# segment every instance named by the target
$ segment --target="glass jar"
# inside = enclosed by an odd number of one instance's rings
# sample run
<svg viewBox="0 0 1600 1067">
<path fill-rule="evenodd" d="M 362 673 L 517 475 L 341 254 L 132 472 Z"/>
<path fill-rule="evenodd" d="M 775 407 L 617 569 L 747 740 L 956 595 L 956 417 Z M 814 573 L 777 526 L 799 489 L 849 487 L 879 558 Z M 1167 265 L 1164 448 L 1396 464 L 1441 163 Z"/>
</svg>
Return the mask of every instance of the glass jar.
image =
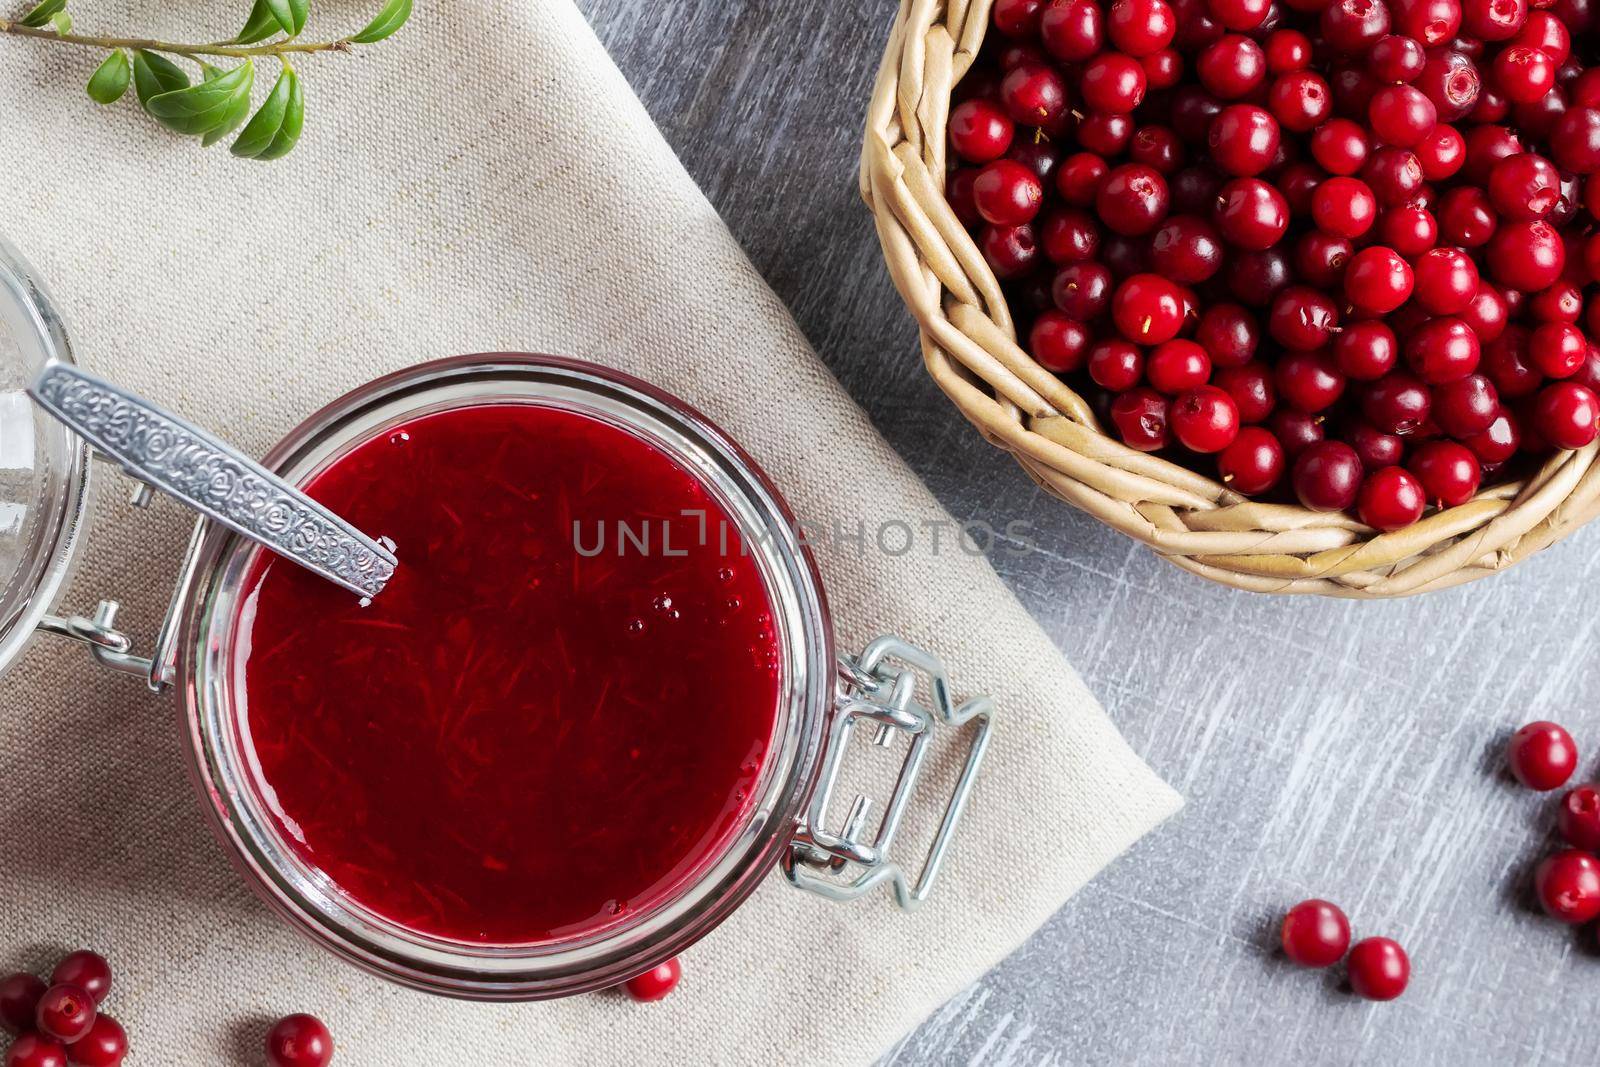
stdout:
<svg viewBox="0 0 1600 1067">
<path fill-rule="evenodd" d="M 24 389 L 49 362 L 73 362 L 63 326 L 40 280 L 12 246 L 0 238 L 0 672 L 15 659 L 40 623 L 47 622 L 49 609 L 70 576 L 89 500 L 90 468 L 88 446 L 31 403 Z"/>
<path fill-rule="evenodd" d="M 534 944 L 464 942 L 419 932 L 365 907 L 289 846 L 264 801 L 245 727 L 234 655 L 244 586 L 265 548 L 208 519 L 198 520 L 153 656 L 139 657 L 115 626 L 116 601 L 103 601 L 92 618 L 43 615 L 45 629 L 82 641 L 103 665 L 144 677 L 152 689 L 181 688 L 188 761 L 206 817 L 251 887 L 292 925 L 338 956 L 383 977 L 430 992 L 479 999 L 541 999 L 612 986 L 682 952 L 741 905 L 776 864 L 794 886 L 844 900 L 887 885 L 903 908 L 913 908 L 931 890 L 987 745 L 993 710 L 986 697 L 955 704 L 938 658 L 894 638 L 879 638 L 858 655 L 837 655 L 821 580 L 792 516 L 777 489 L 735 442 L 686 404 L 637 379 L 596 365 L 548 356 L 496 352 L 424 363 L 363 385 L 309 417 L 271 450 L 262 465 L 292 485 L 303 486 L 366 442 L 435 412 L 482 405 L 531 404 L 576 413 L 639 437 L 693 475 L 733 521 L 767 588 L 780 656 L 777 708 L 769 751 L 740 822 L 693 873 L 660 899 L 592 932 Z M 920 872 L 894 861 L 894 843 L 936 728 L 968 726 L 972 737 L 963 768 Z M 900 759 L 895 785 L 875 820 L 872 801 L 858 793 L 842 817 L 832 814 L 834 785 L 850 749 Z M 865 721 L 875 744 L 850 744 L 857 727 Z M 61 359 L 64 343 L 46 355 Z"/>
</svg>

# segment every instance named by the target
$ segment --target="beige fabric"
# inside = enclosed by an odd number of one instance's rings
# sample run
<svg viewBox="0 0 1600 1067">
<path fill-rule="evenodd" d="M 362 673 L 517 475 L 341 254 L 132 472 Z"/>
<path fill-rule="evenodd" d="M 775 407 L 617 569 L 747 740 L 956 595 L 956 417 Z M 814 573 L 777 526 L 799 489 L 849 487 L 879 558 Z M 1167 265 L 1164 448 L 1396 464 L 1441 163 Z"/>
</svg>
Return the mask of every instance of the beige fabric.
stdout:
<svg viewBox="0 0 1600 1067">
<path fill-rule="evenodd" d="M 563 352 L 617 364 L 683 395 L 743 440 L 807 518 L 937 520 L 942 512 L 825 370 L 682 169 L 569 0 L 428 5 L 398 38 L 362 57 L 303 61 L 311 111 L 304 145 L 283 163 L 245 163 L 156 131 L 130 106 L 100 112 L 81 95 L 92 54 L 0 39 L 0 151 L 9 179 L 4 229 L 49 279 L 86 365 L 147 392 L 259 453 L 312 408 L 374 375 L 430 356 L 501 348 Z M 809 899 L 772 878 L 731 921 L 688 953 L 683 989 L 658 1007 L 635 1007 L 613 993 L 538 1005 L 465 1005 L 395 988 L 341 964 L 295 936 L 247 892 L 203 824 L 181 765 L 176 702 L 92 669 L 80 651 L 41 639 L 0 686 L 0 966 L 44 966 L 57 950 L 86 943 L 108 951 L 120 976 L 108 1008 L 127 1022 L 139 1065 L 254 1062 L 265 1017 L 312 1010 L 333 1026 L 342 1066 L 866 1061 L 1020 942 L 1105 863 L 1177 807 L 1177 798 L 1133 755 L 1061 657 L 983 562 L 947 551 L 941 556 L 823 551 L 822 562 L 843 641 L 894 630 L 944 653 L 964 691 L 992 690 L 1005 715 L 938 900 L 909 918 L 878 897 L 846 907 Z M 131 514 L 104 478 L 92 544 L 67 601 L 75 610 L 113 594 L 144 640 L 164 604 L 187 521 L 172 506 Z M 193 7 L 117 1 L 78 11 L 81 30 L 194 30 Z"/>
</svg>

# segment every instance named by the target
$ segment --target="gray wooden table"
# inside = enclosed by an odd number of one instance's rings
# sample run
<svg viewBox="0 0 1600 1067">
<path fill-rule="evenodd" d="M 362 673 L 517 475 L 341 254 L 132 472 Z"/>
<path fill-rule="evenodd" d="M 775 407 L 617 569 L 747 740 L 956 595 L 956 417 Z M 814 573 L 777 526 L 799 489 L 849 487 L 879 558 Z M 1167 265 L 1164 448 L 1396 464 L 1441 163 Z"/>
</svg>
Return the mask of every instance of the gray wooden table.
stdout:
<svg viewBox="0 0 1600 1067">
<path fill-rule="evenodd" d="M 1378 605 L 1254 596 L 1206 584 L 1039 492 L 1009 458 L 982 442 L 922 373 L 912 323 L 889 284 L 853 178 L 862 114 L 895 5 L 889 0 L 579 0 L 677 152 L 833 370 L 957 518 L 1029 519 L 1041 551 L 995 565 L 1097 693 L 1134 747 L 1189 800 L 1185 811 L 1101 875 L 1016 954 L 907 1037 L 888 1063 L 1594 1063 L 1600 1060 L 1600 946 L 1541 917 L 1528 901 L 1529 868 L 1549 845 L 1553 800 L 1520 790 L 1500 770 L 1504 736 L 1526 719 L 1552 716 L 1575 732 L 1588 774 L 1600 772 L 1600 658 L 1591 653 L 1599 617 L 1585 595 L 1600 569 L 1600 529 L 1587 531 L 1497 579 L 1419 599 Z M 1333 975 L 1296 970 L 1270 952 L 1281 910 L 1311 894 L 1341 901 L 1361 934 L 1393 934 L 1413 955 L 1414 984 L 1399 1002 L 1372 1006 L 1340 991 Z"/>
</svg>

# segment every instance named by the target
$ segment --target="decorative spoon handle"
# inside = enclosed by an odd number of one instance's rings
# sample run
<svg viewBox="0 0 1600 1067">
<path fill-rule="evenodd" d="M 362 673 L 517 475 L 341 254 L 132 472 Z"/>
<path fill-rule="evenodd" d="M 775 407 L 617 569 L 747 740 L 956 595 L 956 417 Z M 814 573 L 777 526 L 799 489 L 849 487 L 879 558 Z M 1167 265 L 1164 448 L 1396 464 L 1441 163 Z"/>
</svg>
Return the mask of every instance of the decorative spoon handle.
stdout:
<svg viewBox="0 0 1600 1067">
<path fill-rule="evenodd" d="M 138 397 L 73 365 L 48 363 L 28 390 L 37 403 L 99 450 L 117 461 L 127 472 L 242 535 L 364 597 L 375 597 L 393 575 L 397 561 L 393 553 L 249 458 L 208 433 Z"/>
</svg>

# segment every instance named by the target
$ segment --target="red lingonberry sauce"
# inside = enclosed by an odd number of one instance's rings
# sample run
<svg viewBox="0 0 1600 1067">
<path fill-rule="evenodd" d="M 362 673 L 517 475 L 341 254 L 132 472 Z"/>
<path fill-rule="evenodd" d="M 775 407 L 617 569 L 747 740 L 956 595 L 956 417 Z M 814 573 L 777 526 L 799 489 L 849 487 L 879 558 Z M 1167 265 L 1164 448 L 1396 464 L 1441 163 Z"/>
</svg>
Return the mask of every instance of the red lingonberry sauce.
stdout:
<svg viewBox="0 0 1600 1067">
<path fill-rule="evenodd" d="M 394 540 L 401 567 L 370 605 L 291 563 L 263 553 L 247 577 L 232 655 L 234 685 L 263 803 L 289 847 L 366 908 L 418 932 L 465 942 L 530 943 L 584 936 L 660 902 L 713 861 L 746 817 L 774 733 L 782 671 L 768 592 L 755 559 L 742 551 L 735 524 L 703 484 L 648 441 L 589 416 L 544 406 L 500 402 L 424 415 L 358 445 L 310 481 L 307 491 L 365 531 Z"/>
</svg>

